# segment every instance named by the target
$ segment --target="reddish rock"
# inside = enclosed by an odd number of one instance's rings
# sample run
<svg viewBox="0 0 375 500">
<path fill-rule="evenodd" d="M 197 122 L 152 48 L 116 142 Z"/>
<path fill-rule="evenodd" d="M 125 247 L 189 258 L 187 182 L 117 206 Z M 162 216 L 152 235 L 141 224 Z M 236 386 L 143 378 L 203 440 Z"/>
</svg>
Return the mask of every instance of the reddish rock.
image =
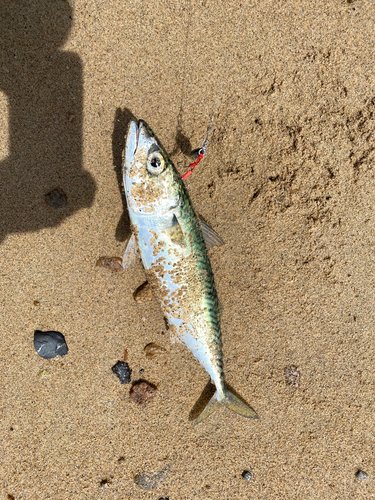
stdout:
<svg viewBox="0 0 375 500">
<path fill-rule="evenodd" d="M 155 397 L 157 390 L 156 386 L 148 382 L 144 381 L 137 381 L 132 387 L 130 391 L 130 399 L 135 403 L 140 406 L 145 406 Z"/>
<path fill-rule="evenodd" d="M 104 267 L 111 270 L 115 272 L 119 272 L 123 271 L 122 262 L 122 258 L 118 257 L 114 257 L 102 256 L 104 257 L 100 257 L 96 263 L 96 266 Z"/>
</svg>

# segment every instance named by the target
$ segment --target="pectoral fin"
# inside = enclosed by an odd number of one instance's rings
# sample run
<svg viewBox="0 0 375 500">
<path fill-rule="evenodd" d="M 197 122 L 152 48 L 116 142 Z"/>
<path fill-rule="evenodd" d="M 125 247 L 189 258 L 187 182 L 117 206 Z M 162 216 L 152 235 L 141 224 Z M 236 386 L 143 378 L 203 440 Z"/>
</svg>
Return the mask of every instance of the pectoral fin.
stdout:
<svg viewBox="0 0 375 500">
<path fill-rule="evenodd" d="M 185 237 L 177 217 L 178 216 L 174 215 L 172 223 L 170 227 L 164 231 L 169 237 L 173 243 L 182 247 L 185 247 L 186 245 Z"/>
</svg>

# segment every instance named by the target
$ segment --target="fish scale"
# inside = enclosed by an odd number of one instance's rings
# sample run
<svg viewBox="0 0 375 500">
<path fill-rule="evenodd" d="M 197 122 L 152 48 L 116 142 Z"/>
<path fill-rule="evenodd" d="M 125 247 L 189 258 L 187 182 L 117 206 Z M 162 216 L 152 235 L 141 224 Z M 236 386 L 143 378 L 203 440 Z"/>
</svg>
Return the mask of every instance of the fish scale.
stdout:
<svg viewBox="0 0 375 500">
<path fill-rule="evenodd" d="M 195 422 L 200 422 L 218 408 L 224 406 L 245 417 L 257 418 L 256 412 L 230 391 L 225 384 L 218 299 L 212 269 L 208 255 L 201 223 L 196 215 L 188 193 L 183 183 L 163 147 L 145 122 L 131 121 L 126 146 L 124 168 L 124 186 L 133 233 L 124 256 L 124 262 L 131 262 L 127 255 L 137 245 L 149 281 L 167 319 L 173 336 L 185 344 L 208 373 L 217 390 Z M 215 232 L 205 224 L 205 234 L 215 241 Z"/>
</svg>

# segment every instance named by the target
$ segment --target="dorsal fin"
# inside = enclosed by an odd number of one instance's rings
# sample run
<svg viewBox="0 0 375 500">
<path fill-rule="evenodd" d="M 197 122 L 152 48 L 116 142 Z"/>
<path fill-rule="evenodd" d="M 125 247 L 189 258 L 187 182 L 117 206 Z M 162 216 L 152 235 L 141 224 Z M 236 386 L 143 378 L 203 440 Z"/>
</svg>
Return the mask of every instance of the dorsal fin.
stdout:
<svg viewBox="0 0 375 500">
<path fill-rule="evenodd" d="M 224 244 L 224 242 L 218 234 L 206 223 L 202 220 L 200 219 L 203 235 L 206 245 L 207 249 L 209 249 L 215 246 L 220 246 Z"/>
</svg>

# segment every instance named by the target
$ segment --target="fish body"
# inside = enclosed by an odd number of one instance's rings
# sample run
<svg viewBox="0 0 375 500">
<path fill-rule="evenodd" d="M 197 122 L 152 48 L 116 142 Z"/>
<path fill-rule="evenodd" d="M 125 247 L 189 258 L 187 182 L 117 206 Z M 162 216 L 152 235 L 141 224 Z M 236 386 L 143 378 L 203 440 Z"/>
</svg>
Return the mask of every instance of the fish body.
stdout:
<svg viewBox="0 0 375 500">
<path fill-rule="evenodd" d="M 255 412 L 227 389 L 225 385 L 218 299 L 211 266 L 200 221 L 194 211 L 188 192 L 165 151 L 146 123 L 132 121 L 128 133 L 125 155 L 124 170 L 124 185 L 132 227 L 148 280 L 160 303 L 173 335 L 187 346 L 209 375 L 216 388 L 216 392 L 196 421 L 202 420 L 220 406 L 226 406 L 245 416 L 256 418 Z"/>
</svg>

